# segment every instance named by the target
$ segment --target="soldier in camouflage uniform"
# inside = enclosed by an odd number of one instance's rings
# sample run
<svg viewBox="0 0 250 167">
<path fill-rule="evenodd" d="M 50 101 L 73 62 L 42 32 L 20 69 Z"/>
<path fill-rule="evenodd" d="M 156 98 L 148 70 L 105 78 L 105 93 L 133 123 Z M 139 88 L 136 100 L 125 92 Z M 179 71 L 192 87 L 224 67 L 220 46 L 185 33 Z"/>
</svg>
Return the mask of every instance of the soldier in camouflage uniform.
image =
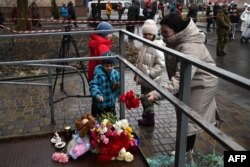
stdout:
<svg viewBox="0 0 250 167">
<path fill-rule="evenodd" d="M 227 54 L 224 51 L 225 46 L 226 44 L 229 40 L 229 30 L 231 25 L 229 16 L 228 15 L 228 7 L 227 5 L 223 5 L 217 16 L 216 20 L 217 28 L 217 56 L 224 56 Z"/>
</svg>

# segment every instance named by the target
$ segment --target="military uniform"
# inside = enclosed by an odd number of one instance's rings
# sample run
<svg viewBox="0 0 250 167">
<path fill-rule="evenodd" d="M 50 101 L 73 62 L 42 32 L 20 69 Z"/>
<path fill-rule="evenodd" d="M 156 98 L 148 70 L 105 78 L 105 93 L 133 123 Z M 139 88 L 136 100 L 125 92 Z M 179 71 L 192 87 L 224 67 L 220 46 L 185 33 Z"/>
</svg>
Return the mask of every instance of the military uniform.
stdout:
<svg viewBox="0 0 250 167">
<path fill-rule="evenodd" d="M 216 20 L 217 26 L 217 38 L 218 36 L 217 43 L 217 56 L 223 56 L 227 54 L 224 51 L 224 49 L 226 44 L 229 40 L 229 30 L 231 25 L 229 16 L 228 15 L 228 8 L 227 6 L 223 6 L 222 10 L 218 13 Z"/>
</svg>

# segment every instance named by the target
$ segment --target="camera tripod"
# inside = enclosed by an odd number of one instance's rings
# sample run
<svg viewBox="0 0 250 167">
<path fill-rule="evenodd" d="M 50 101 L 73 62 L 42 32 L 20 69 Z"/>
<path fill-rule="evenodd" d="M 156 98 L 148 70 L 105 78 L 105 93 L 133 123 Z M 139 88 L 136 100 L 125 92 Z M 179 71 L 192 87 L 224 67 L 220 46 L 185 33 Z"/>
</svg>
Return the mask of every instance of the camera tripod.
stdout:
<svg viewBox="0 0 250 167">
<path fill-rule="evenodd" d="M 75 53 L 77 57 L 80 57 L 80 55 L 77 48 L 76 42 L 71 35 L 63 35 L 63 36 L 60 49 L 58 58 L 61 59 L 65 58 L 69 58 L 70 45 L 72 42 L 73 48 L 74 46 Z M 69 97 L 85 97 L 82 95 L 78 95 L 72 96 L 68 95 L 64 88 L 64 84 L 65 68 L 61 67 L 57 67 L 56 70 L 56 75 L 54 84 L 53 88 L 53 92 L 54 94 L 57 83 L 58 75 L 62 75 L 61 80 L 60 86 L 60 90 Z M 83 72 L 85 76 L 85 77 L 87 81 L 87 77 L 85 72 L 86 70 L 86 68 L 82 61 L 80 61 L 80 65 Z M 70 31 L 71 27 L 71 25 L 68 25 L 64 26 L 66 32 Z M 81 78 L 83 82 L 83 87 L 84 95 L 86 94 L 83 77 L 81 75 Z M 66 62 L 61 62 L 56 65 L 68 65 L 68 63 Z M 65 99 L 64 97 L 63 99 Z"/>
</svg>

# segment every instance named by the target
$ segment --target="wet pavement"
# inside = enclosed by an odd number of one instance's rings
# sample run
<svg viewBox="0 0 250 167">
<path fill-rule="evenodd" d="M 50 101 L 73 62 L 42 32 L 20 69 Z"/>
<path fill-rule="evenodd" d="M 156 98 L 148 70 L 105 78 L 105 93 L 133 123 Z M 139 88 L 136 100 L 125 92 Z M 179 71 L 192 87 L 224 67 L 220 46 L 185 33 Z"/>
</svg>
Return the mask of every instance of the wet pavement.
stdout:
<svg viewBox="0 0 250 167">
<path fill-rule="evenodd" d="M 50 124 L 50 112 L 48 95 L 48 88 L 38 86 L 34 87 L 30 86 L 2 85 L 1 83 L 0 88 L 0 139 L 17 136 L 30 135 L 57 131 L 62 129 L 67 125 L 74 127 L 74 120 L 90 111 L 91 98 L 68 98 L 55 104 L 55 115 L 56 125 Z M 248 150 L 250 150 L 250 132 L 249 128 L 250 124 L 250 97 L 249 90 L 245 90 L 231 84 L 223 80 L 220 80 L 217 96 L 218 106 L 222 114 L 223 122 L 220 129 Z M 174 107 L 167 101 L 163 100 L 159 106 L 156 106 L 156 123 L 155 127 L 141 127 L 137 125 L 137 121 L 141 116 L 141 108 L 127 112 L 125 117 L 127 118 L 140 138 L 141 142 L 140 147 L 146 157 L 150 157 L 158 155 L 168 155 L 175 148 L 176 120 Z M 250 44 L 245 45 L 239 44 L 240 33 L 237 33 L 236 39 L 228 44 L 226 48 L 227 56 L 221 57 L 217 57 L 215 53 L 216 39 L 215 32 L 209 32 L 207 46 L 216 62 L 218 66 L 225 69 L 248 78 L 250 78 Z M 223 148 L 203 132 L 198 137 L 195 147 L 195 151 L 199 151 L 211 153 L 215 151 L 222 155 L 223 153 Z M 79 77 L 75 75 L 65 77 L 65 90 L 70 94 L 82 94 L 82 88 Z M 139 93 L 141 88 L 134 84 L 132 71 L 125 71 L 126 90 L 132 89 Z M 64 97 L 58 86 L 55 92 L 55 97 Z M 164 81 L 168 80 L 165 73 Z M 46 82 L 42 80 L 35 79 L 37 81 Z M 0 150 L 0 155 L 3 154 Z"/>
</svg>

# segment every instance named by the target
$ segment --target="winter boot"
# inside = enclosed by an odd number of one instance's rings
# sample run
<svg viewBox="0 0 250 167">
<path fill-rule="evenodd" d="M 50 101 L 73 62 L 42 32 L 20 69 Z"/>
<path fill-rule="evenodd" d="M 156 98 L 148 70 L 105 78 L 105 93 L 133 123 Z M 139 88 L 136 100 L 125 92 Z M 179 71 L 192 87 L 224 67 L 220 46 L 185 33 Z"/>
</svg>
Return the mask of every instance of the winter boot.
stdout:
<svg viewBox="0 0 250 167">
<path fill-rule="evenodd" d="M 138 120 L 138 124 L 144 126 L 154 126 L 155 124 L 155 113 L 148 113 L 148 114 L 144 116 L 144 118 Z"/>
</svg>

